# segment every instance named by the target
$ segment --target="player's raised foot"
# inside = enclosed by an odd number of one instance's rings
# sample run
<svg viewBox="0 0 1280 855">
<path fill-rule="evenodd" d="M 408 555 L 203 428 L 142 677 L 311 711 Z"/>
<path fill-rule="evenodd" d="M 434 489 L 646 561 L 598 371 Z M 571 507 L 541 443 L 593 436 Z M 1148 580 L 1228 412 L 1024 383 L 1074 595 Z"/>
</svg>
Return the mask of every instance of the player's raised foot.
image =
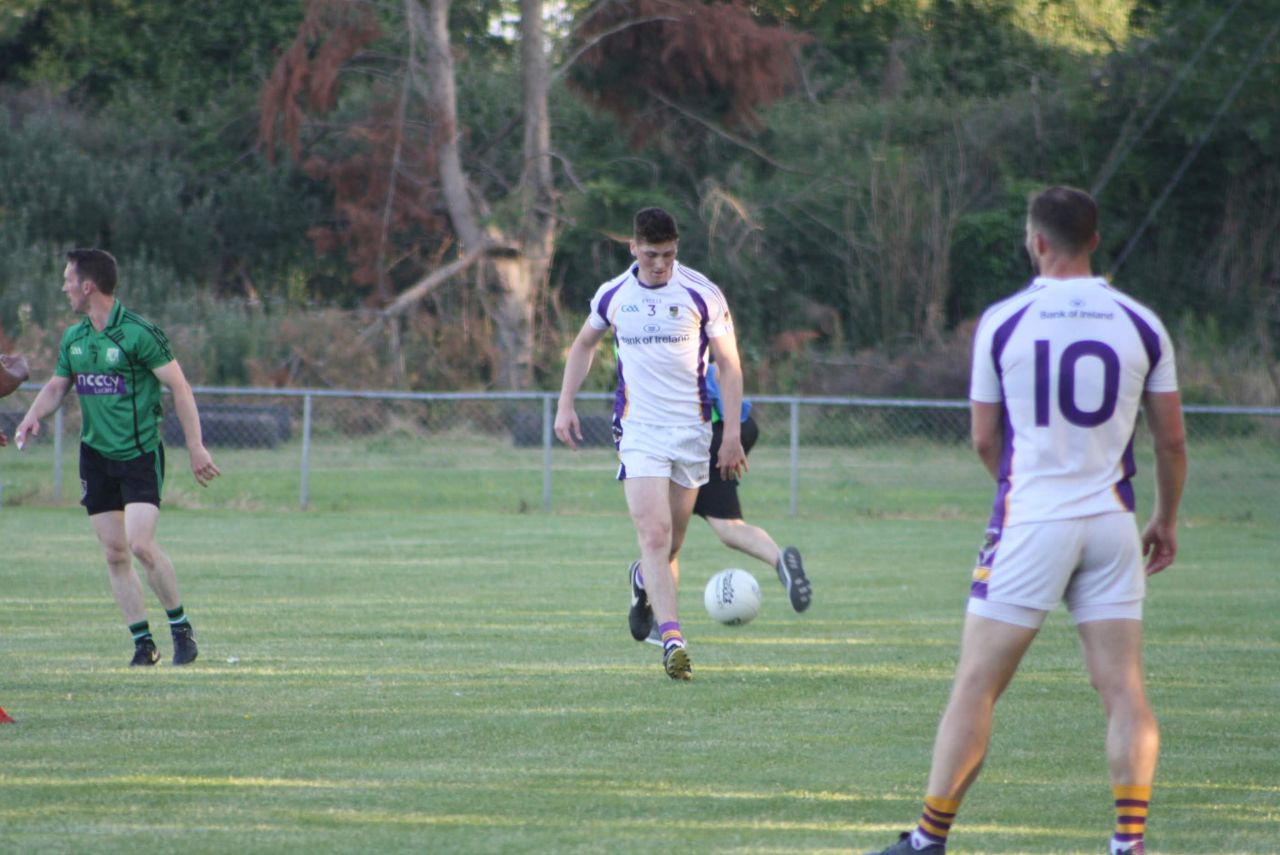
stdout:
<svg viewBox="0 0 1280 855">
<path fill-rule="evenodd" d="M 146 639 L 135 644 L 135 653 L 130 663 L 130 667 L 137 666 L 152 666 L 158 663 L 160 657 L 153 640 Z"/>
<path fill-rule="evenodd" d="M 188 622 L 171 628 L 171 632 L 174 648 L 173 665 L 180 666 L 193 662 L 199 656 L 193 628 Z"/>
<path fill-rule="evenodd" d="M 916 855 L 916 853 L 925 853 L 925 855 L 945 855 L 946 850 L 944 844 L 931 843 L 920 849 L 913 848 L 910 832 L 902 832 L 897 842 L 889 847 L 877 852 L 868 852 L 864 855 Z"/>
<path fill-rule="evenodd" d="M 652 610 L 648 602 L 645 590 L 637 585 L 636 577 L 641 563 L 635 560 L 628 569 L 628 579 L 631 590 L 631 604 L 629 614 L 629 622 L 631 634 L 636 641 L 646 641 L 654 627 Z"/>
<path fill-rule="evenodd" d="M 664 667 L 668 676 L 675 680 L 682 680 L 687 681 L 691 679 L 691 661 L 687 649 L 682 645 L 673 645 L 664 652 Z"/>
<path fill-rule="evenodd" d="M 801 553 L 794 547 L 788 546 L 782 552 L 776 566 L 777 574 L 789 597 L 793 609 L 797 612 L 803 612 L 810 606 L 812 595 L 811 585 L 805 573 Z"/>
</svg>

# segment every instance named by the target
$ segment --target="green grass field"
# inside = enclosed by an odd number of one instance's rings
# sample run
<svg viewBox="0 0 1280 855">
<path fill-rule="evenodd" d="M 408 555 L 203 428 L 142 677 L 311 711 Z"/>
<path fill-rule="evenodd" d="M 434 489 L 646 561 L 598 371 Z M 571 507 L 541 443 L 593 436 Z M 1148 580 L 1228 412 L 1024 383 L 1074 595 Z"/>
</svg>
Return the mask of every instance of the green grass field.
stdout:
<svg viewBox="0 0 1280 855">
<path fill-rule="evenodd" d="M 313 511 L 291 511 L 298 485 L 293 454 L 221 453 L 225 477 L 206 493 L 193 486 L 181 452 L 170 457 L 171 504 L 160 530 L 203 644 L 200 661 L 188 668 L 127 669 L 131 652 L 88 521 L 69 501 L 52 507 L 41 490 L 47 461 L 4 453 L 5 506 L 0 511 L 0 703 L 19 723 L 0 727 L 0 852 L 855 852 L 884 845 L 917 818 L 934 728 L 949 686 L 972 562 L 990 493 L 977 464 L 960 452 L 919 449 L 807 460 L 800 518 L 788 518 L 785 450 L 761 449 L 744 494 L 749 517 L 804 551 L 815 585 L 815 606 L 795 616 L 768 569 L 728 551 L 696 520 L 684 556 L 683 619 L 694 657 L 695 681 L 676 685 L 664 676 L 656 648 L 629 640 L 624 571 L 634 538 L 604 453 L 556 456 L 555 514 L 540 514 L 539 454 L 476 448 L 410 457 L 359 445 L 329 450 L 312 478 Z M 1207 498 L 1190 507 L 1178 565 L 1152 582 L 1147 614 L 1147 676 L 1165 739 L 1147 843 L 1162 854 L 1280 851 L 1280 585 L 1275 574 L 1280 536 L 1271 522 L 1222 520 Z M 1113 819 L 1102 749 L 1103 715 L 1084 674 L 1068 619 L 1054 614 L 999 708 L 989 763 L 961 811 L 951 847 L 957 853 L 1101 853 Z M 701 610 L 702 585 L 715 569 L 738 565 L 753 570 L 766 592 L 763 616 L 744 628 L 719 627 Z M 1233 499 L 1275 515 L 1274 480 L 1254 479 L 1255 495 Z M 164 615 L 149 595 L 153 624 Z"/>
</svg>

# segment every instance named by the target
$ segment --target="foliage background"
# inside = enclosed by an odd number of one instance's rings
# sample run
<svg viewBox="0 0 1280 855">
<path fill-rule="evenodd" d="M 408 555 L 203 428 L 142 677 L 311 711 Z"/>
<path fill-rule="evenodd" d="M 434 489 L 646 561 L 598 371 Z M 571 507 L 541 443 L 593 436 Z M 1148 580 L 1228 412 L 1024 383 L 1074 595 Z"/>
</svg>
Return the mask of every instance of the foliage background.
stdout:
<svg viewBox="0 0 1280 855">
<path fill-rule="evenodd" d="M 1186 396 L 1199 402 L 1274 403 L 1280 399 L 1276 337 L 1280 330 L 1280 176 L 1273 94 L 1280 81 L 1276 0 L 1215 5 L 1187 0 L 883 0 L 875 3 L 759 1 L 744 5 L 763 26 L 783 25 L 806 38 L 794 47 L 797 78 L 783 97 L 756 104 L 757 126 L 717 120 L 715 91 L 689 94 L 639 143 L 625 122 L 581 97 L 599 68 L 569 63 L 550 92 L 561 226 L 551 277 L 536 306 L 537 381 L 556 386 L 563 352 L 596 285 L 625 265 L 630 214 L 645 204 L 666 205 L 682 222 L 682 259 L 718 280 L 732 298 L 753 391 L 963 395 L 964 378 L 955 368 L 981 307 L 1016 288 L 1029 275 L 1020 245 L 1026 195 L 1049 182 L 1100 188 L 1104 242 L 1096 260 L 1103 271 L 1125 258 L 1115 282 L 1159 309 L 1178 339 Z M 203 381 L 482 389 L 492 383 L 494 347 L 484 291 L 464 277 L 434 292 L 412 315 L 360 337 L 374 319 L 370 287 L 343 246 L 311 239 L 348 229 L 331 184 L 305 161 L 360 156 L 367 144 L 345 132 L 394 88 L 403 34 L 390 7 L 379 7 L 382 34 L 344 67 L 336 111 L 308 127 L 302 157 L 271 157 L 258 142 L 258 95 L 303 18 L 306 4 L 213 0 L 174 4 L 145 0 L 19 0 L 0 10 L 0 324 L 13 343 L 41 356 L 68 319 L 56 290 L 63 251 L 73 245 L 104 245 L 123 260 L 126 301 L 177 331 L 187 371 Z M 513 3 L 455 3 L 451 21 L 469 173 L 495 188 L 519 170 L 519 92 L 511 19 Z M 569 2 L 548 10 L 556 64 L 573 58 L 582 23 L 607 3 Z M 396 238 L 419 253 L 391 279 L 401 289 L 450 250 L 449 243 L 407 227 Z M 1125 256 L 1140 225 L 1219 111 L 1219 121 L 1141 238 Z M 609 365 L 601 359 L 591 383 L 607 386 Z M 335 324 L 353 335 L 324 335 Z"/>
</svg>

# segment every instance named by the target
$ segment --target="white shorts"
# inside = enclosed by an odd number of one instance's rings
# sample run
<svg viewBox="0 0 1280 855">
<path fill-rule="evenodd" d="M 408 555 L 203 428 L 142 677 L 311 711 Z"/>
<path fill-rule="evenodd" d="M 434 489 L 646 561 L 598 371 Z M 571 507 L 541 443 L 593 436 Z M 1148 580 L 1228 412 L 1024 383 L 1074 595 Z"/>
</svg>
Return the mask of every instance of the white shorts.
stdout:
<svg viewBox="0 0 1280 855">
<path fill-rule="evenodd" d="M 1146 579 L 1139 536 L 1132 513 L 1114 513 L 1080 518 L 1015 525 L 1000 531 L 989 531 L 974 572 L 968 610 L 977 615 L 1037 629 L 1050 611 L 1064 600 L 1076 624 L 1107 619 L 1141 619 Z"/>
<path fill-rule="evenodd" d="M 683 487 L 696 489 L 709 480 L 709 454 L 713 428 L 710 423 L 674 426 L 644 424 L 627 421 L 614 431 L 620 431 L 617 441 L 620 464 L 617 479 L 648 477 L 666 478 Z"/>
</svg>

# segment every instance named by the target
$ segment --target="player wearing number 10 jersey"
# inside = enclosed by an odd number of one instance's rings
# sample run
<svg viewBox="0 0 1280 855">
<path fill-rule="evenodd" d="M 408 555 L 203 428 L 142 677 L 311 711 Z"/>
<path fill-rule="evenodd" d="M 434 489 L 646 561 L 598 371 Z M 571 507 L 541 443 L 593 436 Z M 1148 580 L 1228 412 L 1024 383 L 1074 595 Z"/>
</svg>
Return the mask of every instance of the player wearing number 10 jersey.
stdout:
<svg viewBox="0 0 1280 855">
<path fill-rule="evenodd" d="M 1141 661 L 1144 578 L 1171 565 L 1176 552 L 1175 520 L 1186 473 L 1185 443 L 1171 340 L 1154 312 L 1093 275 L 1090 258 L 1099 241 L 1096 203 L 1086 192 L 1054 186 L 1031 200 L 1025 244 L 1039 275 L 1020 293 L 989 308 L 975 335 L 970 398 L 974 448 L 997 483 L 992 519 L 974 573 L 959 662 L 950 700 L 938 728 L 923 812 L 917 827 L 883 852 L 890 855 L 921 851 L 941 855 L 961 801 L 984 761 L 994 708 L 1049 611 L 1064 600 L 1076 624 L 1090 676 L 1103 701 L 1108 719 L 1106 748 L 1117 816 L 1109 852 L 1141 855 L 1160 735 L 1146 696 Z M 1133 440 L 1139 407 L 1144 408 L 1154 440 L 1157 491 L 1153 517 L 1140 536 L 1134 523 Z"/>
</svg>

